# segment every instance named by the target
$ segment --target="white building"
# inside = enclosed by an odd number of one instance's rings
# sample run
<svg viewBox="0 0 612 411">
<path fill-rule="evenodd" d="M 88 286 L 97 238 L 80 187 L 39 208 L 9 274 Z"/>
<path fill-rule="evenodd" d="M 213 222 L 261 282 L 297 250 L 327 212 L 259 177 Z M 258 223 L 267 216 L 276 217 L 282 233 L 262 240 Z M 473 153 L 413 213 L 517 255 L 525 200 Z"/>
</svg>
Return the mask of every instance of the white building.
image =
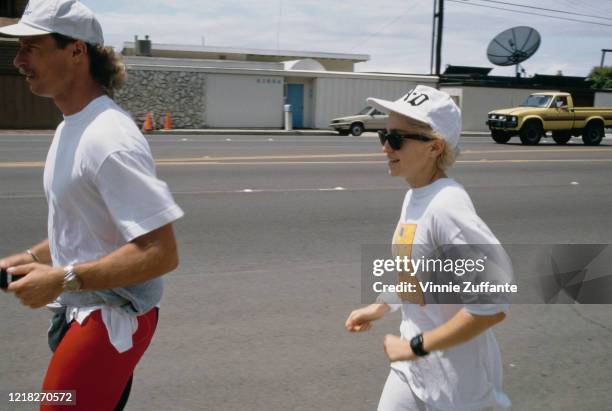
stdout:
<svg viewBox="0 0 612 411">
<path fill-rule="evenodd" d="M 283 104 L 292 105 L 294 128 L 327 128 L 332 118 L 355 113 L 364 108 L 366 98 L 371 96 L 396 100 L 417 84 L 437 85 L 436 76 L 369 73 L 353 72 L 355 64 L 369 60 L 369 55 L 278 50 L 267 50 L 156 44 L 146 45 L 145 53 L 149 56 L 137 56 L 138 42 L 124 43 L 123 53 L 129 76 L 126 89 L 118 95 L 118 100 L 139 119 L 149 110 L 159 115 L 170 112 L 177 127 L 192 128 L 283 128 Z"/>
</svg>

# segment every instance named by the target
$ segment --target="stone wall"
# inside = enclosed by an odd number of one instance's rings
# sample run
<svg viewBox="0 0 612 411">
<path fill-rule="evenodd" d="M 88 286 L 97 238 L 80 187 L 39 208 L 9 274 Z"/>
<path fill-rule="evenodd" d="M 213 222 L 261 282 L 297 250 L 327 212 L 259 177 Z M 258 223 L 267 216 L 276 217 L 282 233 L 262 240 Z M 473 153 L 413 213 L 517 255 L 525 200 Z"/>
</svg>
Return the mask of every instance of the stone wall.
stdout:
<svg viewBox="0 0 612 411">
<path fill-rule="evenodd" d="M 162 128 L 164 124 L 164 119 L 166 112 L 170 112 L 173 128 L 205 128 L 204 113 L 205 73 L 197 72 L 173 71 L 157 71 L 132 69 L 128 67 L 126 84 L 115 94 L 115 101 L 132 115 L 139 126 L 143 123 L 147 111 L 152 113 L 156 128 Z"/>
</svg>

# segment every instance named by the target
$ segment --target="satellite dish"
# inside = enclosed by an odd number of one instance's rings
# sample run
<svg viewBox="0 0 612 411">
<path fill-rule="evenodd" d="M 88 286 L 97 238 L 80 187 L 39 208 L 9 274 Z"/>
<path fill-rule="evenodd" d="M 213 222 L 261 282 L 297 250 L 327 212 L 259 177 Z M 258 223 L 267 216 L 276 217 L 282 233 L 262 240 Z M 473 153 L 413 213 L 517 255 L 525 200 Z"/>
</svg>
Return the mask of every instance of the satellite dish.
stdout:
<svg viewBox="0 0 612 411">
<path fill-rule="evenodd" d="M 538 32 L 533 28 L 525 26 L 517 26 L 504 31 L 497 35 L 489 44 L 487 51 L 487 56 L 490 62 L 496 65 L 503 66 L 507 66 L 516 65 L 516 69 L 517 77 L 520 77 L 519 70 L 520 63 L 526 60 L 534 54 L 540 46 L 541 38 Z"/>
</svg>

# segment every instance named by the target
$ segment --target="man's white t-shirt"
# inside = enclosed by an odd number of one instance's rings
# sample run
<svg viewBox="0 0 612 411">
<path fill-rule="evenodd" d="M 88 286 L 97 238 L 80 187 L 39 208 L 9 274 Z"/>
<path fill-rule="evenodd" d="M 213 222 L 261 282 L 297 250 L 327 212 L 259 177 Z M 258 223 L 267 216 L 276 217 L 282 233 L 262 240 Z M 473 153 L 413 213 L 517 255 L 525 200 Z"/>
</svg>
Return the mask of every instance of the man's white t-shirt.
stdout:
<svg viewBox="0 0 612 411">
<path fill-rule="evenodd" d="M 502 390 L 502 366 L 500 352 L 493 331 L 489 329 L 476 338 L 452 348 L 434 352 L 413 361 L 394 362 L 391 366 L 405 374 L 411 389 L 425 403 L 439 410 L 467 411 L 496 406 L 503 409 L 510 406 L 510 401 Z M 409 190 L 406 195 L 392 244 L 410 245 L 412 255 L 416 258 L 423 256 L 432 256 L 440 246 L 452 244 L 499 244 L 498 240 L 476 213 L 469 195 L 459 183 L 449 178 L 441 178 L 427 186 Z M 488 304 L 428 304 L 424 305 L 402 302 L 396 294 L 387 294 L 380 297 L 395 311 L 401 307 L 402 319 L 400 329 L 403 339 L 409 340 L 416 335 L 435 328 L 447 322 L 462 308 L 475 315 L 492 315 L 508 309 L 508 305 Z M 512 270 L 510 262 L 502 257 L 502 264 L 506 265 L 505 270 Z"/>
<path fill-rule="evenodd" d="M 44 174 L 44 187 L 48 205 L 48 237 L 53 266 L 63 266 L 96 260 L 114 251 L 134 239 L 183 217 L 183 211 L 175 202 L 165 182 L 157 178 L 154 161 L 148 144 L 129 115 L 105 95 L 93 100 L 78 113 L 64 117 L 64 121 L 58 126 L 47 156 Z M 102 314 L 111 337 L 115 336 L 114 345 L 122 350 L 131 345 L 131 334 L 129 330 L 134 331 L 135 316 L 142 314 L 159 304 L 163 288 L 162 278 L 158 278 L 130 287 L 92 292 L 62 293 L 55 303 L 68 308 L 67 317 L 81 321 L 95 308 L 106 307 Z M 109 325 L 111 318 L 115 318 L 113 330 Z"/>
</svg>

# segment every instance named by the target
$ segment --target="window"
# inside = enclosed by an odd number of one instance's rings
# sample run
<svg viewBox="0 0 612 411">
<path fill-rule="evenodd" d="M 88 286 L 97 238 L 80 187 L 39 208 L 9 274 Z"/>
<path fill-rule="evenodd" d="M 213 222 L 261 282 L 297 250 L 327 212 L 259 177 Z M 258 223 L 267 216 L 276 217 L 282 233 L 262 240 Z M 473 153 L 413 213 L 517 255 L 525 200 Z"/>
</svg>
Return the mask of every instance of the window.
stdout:
<svg viewBox="0 0 612 411">
<path fill-rule="evenodd" d="M 555 103 L 557 107 L 563 107 L 568 105 L 567 98 L 566 96 L 558 96 Z"/>
<path fill-rule="evenodd" d="M 544 108 L 548 107 L 548 105 L 552 97 L 547 95 L 530 95 L 527 99 L 523 101 L 523 103 L 519 106 L 526 107 L 535 107 Z"/>
</svg>

